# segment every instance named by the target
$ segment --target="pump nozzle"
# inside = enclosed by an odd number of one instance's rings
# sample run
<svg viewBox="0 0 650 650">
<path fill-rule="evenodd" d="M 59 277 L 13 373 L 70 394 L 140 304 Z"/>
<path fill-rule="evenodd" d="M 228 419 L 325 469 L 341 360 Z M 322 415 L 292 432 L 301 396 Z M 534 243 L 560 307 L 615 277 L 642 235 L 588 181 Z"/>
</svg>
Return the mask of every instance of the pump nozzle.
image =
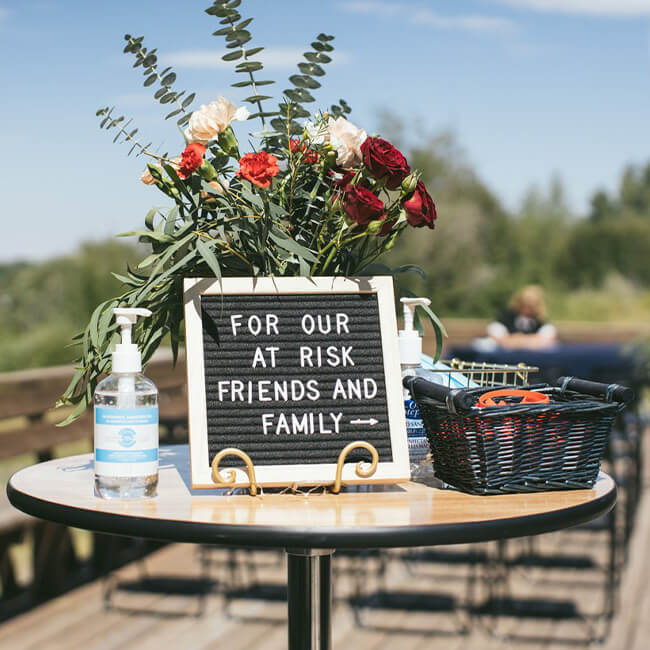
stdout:
<svg viewBox="0 0 650 650">
<path fill-rule="evenodd" d="M 113 372 L 124 373 L 136 373 L 141 371 L 141 355 L 136 345 L 132 343 L 132 328 L 135 324 L 138 316 L 151 316 L 152 312 L 144 308 L 114 308 L 113 311 L 116 317 L 116 322 L 120 326 L 122 340 L 116 346 L 112 356 L 112 368 Z"/>
<path fill-rule="evenodd" d="M 403 306 L 404 327 L 403 328 L 404 331 L 414 331 L 414 319 L 415 309 L 420 305 L 424 305 L 429 306 L 431 303 L 430 299 L 423 297 L 416 297 L 414 298 L 401 298 L 401 302 Z"/>
<path fill-rule="evenodd" d="M 415 309 L 419 306 L 424 305 L 428 306 L 432 303 L 428 298 L 420 297 L 413 298 L 402 298 L 404 320 L 403 329 L 399 331 L 400 360 L 402 364 L 415 365 L 420 365 L 421 361 L 422 345 L 422 340 L 418 331 L 414 329 L 414 319 Z"/>
</svg>

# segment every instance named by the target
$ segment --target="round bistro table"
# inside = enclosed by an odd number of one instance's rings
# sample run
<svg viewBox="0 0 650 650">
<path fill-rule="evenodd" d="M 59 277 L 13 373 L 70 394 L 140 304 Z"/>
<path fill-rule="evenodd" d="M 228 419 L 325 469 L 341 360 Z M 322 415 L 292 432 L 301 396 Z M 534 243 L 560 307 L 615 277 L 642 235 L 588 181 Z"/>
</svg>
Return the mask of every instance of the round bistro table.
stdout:
<svg viewBox="0 0 650 650">
<path fill-rule="evenodd" d="M 168 541 L 223 545 L 284 548 L 288 556 L 288 613 L 290 650 L 329 650 L 331 646 L 331 557 L 334 550 L 421 546 L 475 542 L 538 534 L 579 524 L 608 512 L 616 504 L 616 483 L 603 472 L 592 489 L 491 496 L 473 496 L 449 489 L 438 489 L 415 483 L 350 487 L 335 495 L 316 491 L 309 494 L 230 495 L 223 490 L 191 490 L 188 446 L 161 447 L 158 497 L 150 499 L 126 500 L 103 500 L 93 495 L 93 454 L 57 459 L 31 466 L 12 475 L 6 490 L 12 504 L 30 515 L 93 531 Z"/>
</svg>

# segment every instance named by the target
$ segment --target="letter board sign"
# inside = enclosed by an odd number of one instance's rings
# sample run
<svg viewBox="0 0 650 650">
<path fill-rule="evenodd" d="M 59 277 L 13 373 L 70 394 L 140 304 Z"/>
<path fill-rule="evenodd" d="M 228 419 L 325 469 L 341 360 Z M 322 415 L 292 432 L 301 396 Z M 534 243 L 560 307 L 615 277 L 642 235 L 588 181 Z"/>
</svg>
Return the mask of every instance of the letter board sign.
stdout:
<svg viewBox="0 0 650 650">
<path fill-rule="evenodd" d="M 356 474 L 353 461 L 344 466 L 343 483 L 392 482 L 409 479 L 408 453 L 403 406 L 392 277 L 260 278 L 186 279 L 184 284 L 192 487 L 216 487 L 211 477 L 211 462 L 220 450 L 233 447 L 244 451 L 253 461 L 258 485 L 271 486 L 332 484 L 339 455 L 348 443 L 360 440 L 372 444 L 380 455 L 377 470 L 370 479 L 362 480 Z M 235 469 L 237 486 L 249 485 L 243 462 L 229 458 L 220 470 Z M 368 452 L 352 451 L 348 461 L 369 460 Z"/>
</svg>

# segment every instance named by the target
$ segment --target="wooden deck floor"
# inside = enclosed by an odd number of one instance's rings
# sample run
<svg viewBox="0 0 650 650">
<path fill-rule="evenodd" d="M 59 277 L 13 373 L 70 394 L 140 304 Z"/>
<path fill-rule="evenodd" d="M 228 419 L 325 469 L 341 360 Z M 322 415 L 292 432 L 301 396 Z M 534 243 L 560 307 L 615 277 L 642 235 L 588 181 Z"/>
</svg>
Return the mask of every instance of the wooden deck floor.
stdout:
<svg viewBox="0 0 650 650">
<path fill-rule="evenodd" d="M 333 648 L 353 650 L 490 650 L 499 649 L 564 650 L 597 646 L 606 650 L 645 650 L 650 647 L 650 488 L 647 476 L 644 497 L 641 502 L 618 597 L 618 610 L 604 645 L 593 642 L 605 627 L 598 615 L 604 610 L 608 539 L 606 531 L 565 531 L 537 537 L 531 546 L 527 539 L 509 542 L 505 551 L 510 559 L 533 551 L 535 560 L 525 565 L 513 562 L 506 575 L 492 575 L 493 584 L 506 585 L 504 608 L 498 617 L 493 609 L 482 607 L 488 595 L 488 575 L 482 564 L 473 569 L 467 554 L 498 553 L 497 543 L 424 550 L 425 556 L 410 557 L 406 551 L 391 551 L 383 576 L 379 558 L 371 557 L 361 563 L 356 559 L 335 555 L 335 603 L 333 617 Z M 105 584 L 94 582 L 0 625 L 0 648 L 10 650 L 138 650 L 226 648 L 230 650 L 279 650 L 287 646 L 284 561 L 280 553 L 251 553 L 216 549 L 208 551 L 208 573 L 200 562 L 200 548 L 190 545 L 170 545 L 148 557 L 144 564 L 127 565 L 114 576 L 109 608 L 104 603 Z"/>
</svg>

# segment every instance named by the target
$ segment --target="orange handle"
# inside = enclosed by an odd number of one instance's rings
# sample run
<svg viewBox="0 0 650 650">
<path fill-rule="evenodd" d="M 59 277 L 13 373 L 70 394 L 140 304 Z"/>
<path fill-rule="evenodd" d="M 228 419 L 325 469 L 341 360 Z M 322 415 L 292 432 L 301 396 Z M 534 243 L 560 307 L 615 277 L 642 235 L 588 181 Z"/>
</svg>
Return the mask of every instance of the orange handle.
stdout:
<svg viewBox="0 0 650 650">
<path fill-rule="evenodd" d="M 533 391 L 517 389 L 502 389 L 498 390 L 492 391 L 483 394 L 479 399 L 476 406 L 481 408 L 489 406 L 498 406 L 507 405 L 507 402 L 503 400 L 495 401 L 494 398 L 501 397 L 519 397 L 521 398 L 519 403 L 523 404 L 544 403 L 549 403 L 550 399 L 549 395 Z"/>
</svg>

